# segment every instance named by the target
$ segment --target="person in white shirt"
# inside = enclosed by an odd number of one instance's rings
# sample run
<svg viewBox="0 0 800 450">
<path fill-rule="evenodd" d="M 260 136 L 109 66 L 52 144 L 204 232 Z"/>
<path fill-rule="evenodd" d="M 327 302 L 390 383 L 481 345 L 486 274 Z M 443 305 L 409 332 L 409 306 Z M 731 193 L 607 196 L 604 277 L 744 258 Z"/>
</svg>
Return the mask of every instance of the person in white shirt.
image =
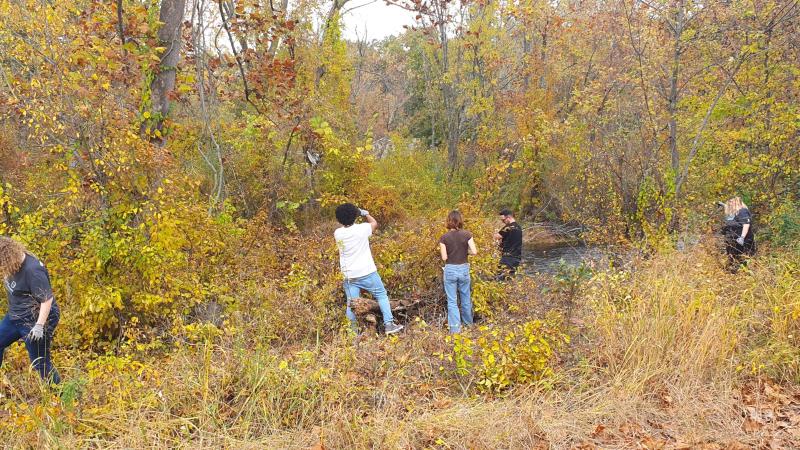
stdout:
<svg viewBox="0 0 800 450">
<path fill-rule="evenodd" d="M 362 290 L 369 292 L 378 303 L 382 314 L 386 334 L 393 334 L 402 330 L 403 326 L 395 323 L 392 314 L 388 294 L 377 271 L 369 244 L 369 238 L 378 227 L 378 223 L 366 210 L 360 209 L 352 203 L 346 203 L 337 207 L 335 214 L 338 222 L 343 226 L 335 230 L 334 235 L 340 256 L 340 265 L 344 280 L 343 285 L 347 299 L 346 315 L 355 329 L 357 325 L 356 317 L 351 308 L 351 301 L 360 296 Z M 356 219 L 360 216 L 365 217 L 366 223 L 355 224 Z"/>
</svg>

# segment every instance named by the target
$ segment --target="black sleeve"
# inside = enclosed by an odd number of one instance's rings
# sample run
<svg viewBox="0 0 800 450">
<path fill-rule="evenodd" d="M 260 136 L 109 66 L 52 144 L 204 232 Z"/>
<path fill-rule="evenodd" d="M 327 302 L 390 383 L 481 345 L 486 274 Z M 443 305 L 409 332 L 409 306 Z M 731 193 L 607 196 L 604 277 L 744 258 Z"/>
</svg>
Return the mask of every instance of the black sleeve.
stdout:
<svg viewBox="0 0 800 450">
<path fill-rule="evenodd" d="M 53 294 L 47 271 L 44 267 L 37 267 L 29 273 L 28 280 L 30 288 L 31 296 L 40 303 L 45 302 L 53 297 Z"/>
<path fill-rule="evenodd" d="M 750 211 L 746 208 L 744 208 L 737 213 L 736 218 L 737 223 L 738 223 L 742 225 L 746 224 L 750 224 L 752 219 Z"/>
<path fill-rule="evenodd" d="M 506 236 L 509 232 L 509 227 L 507 226 L 505 226 L 501 229 L 500 229 L 498 233 L 503 237 L 507 237 Z"/>
</svg>

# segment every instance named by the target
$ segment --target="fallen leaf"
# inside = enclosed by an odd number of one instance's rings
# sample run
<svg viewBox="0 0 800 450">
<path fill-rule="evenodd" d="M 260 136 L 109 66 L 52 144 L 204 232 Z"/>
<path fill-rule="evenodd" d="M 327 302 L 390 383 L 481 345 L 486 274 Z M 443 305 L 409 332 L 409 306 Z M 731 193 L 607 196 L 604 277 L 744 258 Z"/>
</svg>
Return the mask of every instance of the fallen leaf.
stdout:
<svg viewBox="0 0 800 450">
<path fill-rule="evenodd" d="M 752 418 L 747 418 L 744 422 L 742 426 L 743 430 L 747 433 L 753 433 L 758 431 L 764 427 L 764 423 L 760 421 L 756 420 Z"/>
<path fill-rule="evenodd" d="M 600 424 L 598 424 L 595 429 L 593 433 L 592 432 L 592 437 L 598 437 L 603 434 L 606 429 L 606 427 L 604 425 Z"/>
<path fill-rule="evenodd" d="M 771 449 L 778 450 L 785 448 L 780 441 L 776 438 L 772 438 L 768 443 L 767 441 L 767 448 Z"/>
<path fill-rule="evenodd" d="M 788 396 L 784 395 L 781 391 L 781 388 L 778 386 L 774 386 L 768 383 L 764 384 L 764 391 L 768 398 L 772 400 L 776 401 L 782 405 L 788 405 L 791 401 Z"/>
<path fill-rule="evenodd" d="M 666 441 L 649 436 L 643 439 L 639 442 L 640 446 L 648 450 L 660 450 L 664 449 L 667 443 Z"/>
</svg>

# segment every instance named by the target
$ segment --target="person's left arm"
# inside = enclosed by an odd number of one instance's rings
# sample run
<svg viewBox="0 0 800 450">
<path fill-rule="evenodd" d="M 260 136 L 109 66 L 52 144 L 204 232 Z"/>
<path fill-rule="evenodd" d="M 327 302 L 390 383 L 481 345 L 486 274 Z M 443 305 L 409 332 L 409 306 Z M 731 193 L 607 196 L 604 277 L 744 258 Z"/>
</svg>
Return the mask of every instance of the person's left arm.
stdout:
<svg viewBox="0 0 800 450">
<path fill-rule="evenodd" d="M 44 326 L 47 321 L 51 309 L 54 301 L 54 297 L 50 297 L 47 301 L 41 303 L 40 306 L 39 315 L 36 324 Z"/>
<path fill-rule="evenodd" d="M 749 232 L 751 225 L 751 215 L 748 209 L 744 209 L 740 214 L 740 216 L 738 219 L 742 224 L 742 228 L 741 235 L 737 239 L 737 243 L 740 245 L 744 245 L 744 241 Z"/>
<path fill-rule="evenodd" d="M 50 314 L 54 302 L 54 298 L 48 275 L 45 268 L 43 266 L 32 273 L 29 279 L 32 297 L 40 302 L 39 314 L 36 322 L 29 333 L 28 338 L 34 340 L 42 339 L 44 335 L 44 328 Z"/>
</svg>

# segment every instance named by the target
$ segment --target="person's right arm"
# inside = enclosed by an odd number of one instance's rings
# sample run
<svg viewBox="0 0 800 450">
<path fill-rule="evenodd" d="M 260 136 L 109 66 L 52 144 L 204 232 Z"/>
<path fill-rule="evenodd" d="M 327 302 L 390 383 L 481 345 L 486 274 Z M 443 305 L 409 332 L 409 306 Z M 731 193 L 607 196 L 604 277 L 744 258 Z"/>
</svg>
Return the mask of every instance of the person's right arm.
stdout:
<svg viewBox="0 0 800 450">
<path fill-rule="evenodd" d="M 503 239 L 507 233 L 508 232 L 506 226 L 503 226 L 499 231 L 494 234 L 494 240 L 499 241 Z"/>
<path fill-rule="evenodd" d="M 471 255 L 477 255 L 478 251 L 475 243 L 473 238 L 470 238 L 468 242 L 468 253 Z"/>
</svg>

